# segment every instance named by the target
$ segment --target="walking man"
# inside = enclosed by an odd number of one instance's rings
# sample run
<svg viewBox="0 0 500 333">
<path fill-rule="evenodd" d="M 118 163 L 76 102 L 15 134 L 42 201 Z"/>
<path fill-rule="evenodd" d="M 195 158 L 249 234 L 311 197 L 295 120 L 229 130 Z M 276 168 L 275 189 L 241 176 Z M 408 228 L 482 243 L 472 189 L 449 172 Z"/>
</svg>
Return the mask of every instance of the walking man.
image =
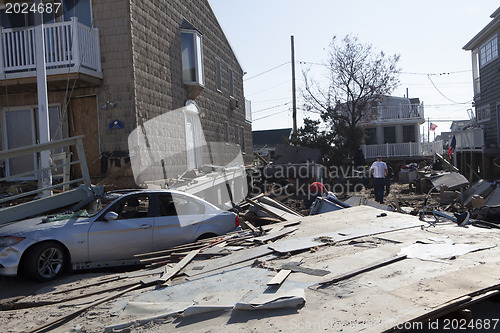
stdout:
<svg viewBox="0 0 500 333">
<path fill-rule="evenodd" d="M 385 178 L 388 174 L 388 168 L 385 162 L 382 161 L 382 157 L 380 154 L 370 168 L 370 172 L 373 177 L 375 200 L 380 203 L 383 204 L 385 186 L 386 184 L 386 178 Z"/>
</svg>

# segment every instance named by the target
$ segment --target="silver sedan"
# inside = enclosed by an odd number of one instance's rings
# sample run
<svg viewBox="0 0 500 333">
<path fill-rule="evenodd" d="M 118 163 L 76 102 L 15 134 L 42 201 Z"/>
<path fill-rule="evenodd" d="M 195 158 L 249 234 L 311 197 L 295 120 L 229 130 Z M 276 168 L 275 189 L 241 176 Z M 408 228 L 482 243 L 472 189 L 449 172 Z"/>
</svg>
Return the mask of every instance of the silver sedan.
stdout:
<svg viewBox="0 0 500 333">
<path fill-rule="evenodd" d="M 162 190 L 144 190 L 112 194 L 105 199 L 97 199 L 91 204 L 89 209 L 46 217 L 39 217 L 12 223 L 0 228 L 0 275 L 16 276 L 21 269 L 32 279 L 40 281 L 48 281 L 57 277 L 67 268 L 79 269 L 139 264 L 134 255 L 163 250 L 200 239 L 224 234 L 235 229 L 239 226 L 238 216 L 234 213 L 222 210 L 199 198 L 182 192 Z"/>
</svg>

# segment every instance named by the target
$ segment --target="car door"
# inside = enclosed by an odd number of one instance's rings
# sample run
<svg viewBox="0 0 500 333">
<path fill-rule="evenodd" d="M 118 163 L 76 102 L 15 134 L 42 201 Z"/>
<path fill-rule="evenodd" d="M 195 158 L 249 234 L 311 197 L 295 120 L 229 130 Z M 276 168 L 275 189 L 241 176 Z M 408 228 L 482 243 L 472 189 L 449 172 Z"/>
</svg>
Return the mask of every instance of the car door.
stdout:
<svg viewBox="0 0 500 333">
<path fill-rule="evenodd" d="M 150 194 L 134 194 L 122 198 L 105 211 L 90 227 L 88 236 L 89 242 L 89 261 L 109 261 L 132 258 L 137 254 L 146 253 L 152 251 L 152 240 L 155 210 L 152 203 Z M 107 221 L 103 217 L 110 212 L 114 212 L 119 216 L 114 220 Z"/>
<path fill-rule="evenodd" d="M 205 208 L 203 204 L 191 197 L 176 193 L 161 193 L 158 195 L 159 209 L 159 213 L 155 220 L 153 235 L 153 250 L 156 251 L 167 249 L 174 246 L 194 241 L 194 238 L 199 227 L 199 222 L 204 220 L 204 214 Z"/>
</svg>

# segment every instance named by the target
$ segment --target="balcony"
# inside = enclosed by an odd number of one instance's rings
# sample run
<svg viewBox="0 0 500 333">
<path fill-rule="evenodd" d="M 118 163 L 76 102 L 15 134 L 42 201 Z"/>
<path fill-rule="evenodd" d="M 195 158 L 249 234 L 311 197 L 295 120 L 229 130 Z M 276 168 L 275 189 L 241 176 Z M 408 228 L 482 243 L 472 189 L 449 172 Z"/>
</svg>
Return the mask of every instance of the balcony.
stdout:
<svg viewBox="0 0 500 333">
<path fill-rule="evenodd" d="M 363 145 L 361 146 L 365 159 L 373 159 L 380 155 L 386 158 L 404 158 L 419 157 L 432 156 L 436 153 L 443 154 L 443 141 L 434 141 L 436 142 L 424 143 L 415 142 L 405 143 L 400 143 L 372 145 Z"/>
<path fill-rule="evenodd" d="M 456 146 L 455 151 L 482 151 L 485 145 L 484 140 L 484 130 L 481 128 L 473 128 L 469 129 L 456 132 L 452 132 L 456 140 Z"/>
<path fill-rule="evenodd" d="M 50 90 L 50 83 L 59 80 L 75 79 L 79 73 L 78 80 L 79 86 L 99 85 L 102 75 L 100 57 L 99 34 L 98 29 L 88 27 L 78 22 L 74 16 L 71 21 L 54 23 L 44 25 L 46 71 Z M 0 85 L 27 85 L 36 83 L 36 64 L 35 27 L 8 29 L 0 28 L 0 77 L 6 80 L 6 84 L 0 81 Z"/>
<path fill-rule="evenodd" d="M 371 117 L 367 117 L 361 121 L 361 125 L 380 124 L 387 124 L 410 123 L 417 123 L 421 124 L 425 122 L 423 104 L 401 104 L 398 106 L 394 106 L 380 105 L 374 109 L 376 110 Z"/>
</svg>

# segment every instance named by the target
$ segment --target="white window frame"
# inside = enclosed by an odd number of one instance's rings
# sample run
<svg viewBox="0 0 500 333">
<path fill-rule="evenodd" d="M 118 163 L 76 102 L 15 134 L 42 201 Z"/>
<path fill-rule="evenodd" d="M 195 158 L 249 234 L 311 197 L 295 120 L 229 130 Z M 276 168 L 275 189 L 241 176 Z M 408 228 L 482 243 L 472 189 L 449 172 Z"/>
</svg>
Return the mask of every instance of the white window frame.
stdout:
<svg viewBox="0 0 500 333">
<path fill-rule="evenodd" d="M 234 71 L 230 68 L 228 68 L 228 85 L 229 95 L 230 97 L 234 97 L 235 93 L 234 92 Z"/>
<path fill-rule="evenodd" d="M 485 66 L 493 61 L 498 58 L 498 39 L 496 34 L 494 37 L 493 37 L 485 43 L 479 48 L 479 56 L 480 66 L 481 68 Z"/>
<path fill-rule="evenodd" d="M 490 105 L 486 105 L 476 109 L 476 118 L 478 123 L 489 121 L 491 117 L 490 116 Z"/>
<path fill-rule="evenodd" d="M 229 123 L 226 121 L 224 124 L 224 133 L 225 143 L 229 143 Z"/>
<path fill-rule="evenodd" d="M 193 48 L 194 52 L 195 80 L 193 81 L 185 80 L 183 75 L 183 83 L 187 85 L 193 85 L 204 86 L 204 69 L 203 62 L 204 64 L 203 55 L 203 44 L 202 35 L 198 31 L 189 29 L 181 29 L 181 44 L 182 42 L 182 34 L 189 34 L 193 35 Z M 182 70 L 184 73 L 184 63 L 182 63 Z M 182 53 L 181 55 L 181 63 L 182 61 Z"/>
<path fill-rule="evenodd" d="M 219 58 L 215 58 L 215 64 L 216 82 L 216 88 L 218 92 L 222 92 L 222 78 L 221 61 Z"/>
<path fill-rule="evenodd" d="M 499 148 L 500 146 L 500 102 L 496 103 L 496 108 L 497 126 L 497 141 Z"/>
</svg>

